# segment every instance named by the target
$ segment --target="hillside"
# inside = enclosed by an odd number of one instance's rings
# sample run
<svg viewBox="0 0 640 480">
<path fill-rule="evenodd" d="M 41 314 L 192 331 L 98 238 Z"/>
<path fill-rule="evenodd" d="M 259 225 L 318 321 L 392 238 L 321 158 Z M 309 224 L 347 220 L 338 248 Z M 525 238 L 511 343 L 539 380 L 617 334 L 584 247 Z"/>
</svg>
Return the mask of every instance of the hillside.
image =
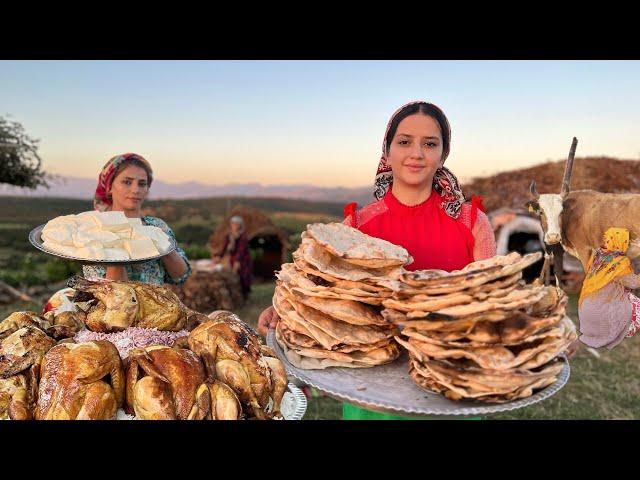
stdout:
<svg viewBox="0 0 640 480">
<path fill-rule="evenodd" d="M 465 195 L 468 199 L 473 195 L 482 195 L 487 212 L 502 207 L 522 208 L 530 200 L 529 191 L 531 180 L 536 180 L 538 193 L 559 193 L 561 186 L 566 160 L 541 164 L 527 168 L 503 172 L 486 178 L 476 178 L 462 185 Z M 571 190 L 590 189 L 608 193 L 640 193 L 640 160 L 622 160 L 606 157 L 575 157 L 571 186 Z"/>
<path fill-rule="evenodd" d="M 259 208 L 269 214 L 279 212 L 319 214 L 342 218 L 343 204 L 328 202 L 312 202 L 300 200 L 271 198 L 222 197 L 181 200 L 158 200 L 145 202 L 144 207 L 145 214 L 157 215 L 168 222 L 195 217 L 206 220 L 226 215 L 227 210 L 240 203 L 253 207 Z M 54 217 L 88 210 L 92 209 L 92 202 L 87 200 L 56 198 L 10 197 L 0 197 L 0 224 L 9 223 L 17 223 L 33 227 L 43 223 Z"/>
</svg>

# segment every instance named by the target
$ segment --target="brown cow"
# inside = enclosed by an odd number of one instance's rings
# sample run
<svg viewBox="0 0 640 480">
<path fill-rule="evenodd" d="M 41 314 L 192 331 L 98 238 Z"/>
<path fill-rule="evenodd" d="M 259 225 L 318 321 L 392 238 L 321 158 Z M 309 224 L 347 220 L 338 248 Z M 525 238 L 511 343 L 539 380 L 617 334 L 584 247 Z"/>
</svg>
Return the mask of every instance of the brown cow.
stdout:
<svg viewBox="0 0 640 480">
<path fill-rule="evenodd" d="M 565 170 L 561 194 L 538 194 L 534 180 L 530 188 L 533 201 L 528 204 L 531 210 L 540 216 L 546 245 L 552 246 L 560 244 L 567 252 L 580 260 L 585 270 L 592 251 L 602 245 L 604 232 L 611 227 L 620 227 L 628 229 L 630 233 L 630 244 L 627 256 L 632 259 L 640 257 L 640 194 L 621 194 L 603 193 L 591 190 L 569 191 L 573 162 L 578 139 L 574 138 Z"/>
</svg>

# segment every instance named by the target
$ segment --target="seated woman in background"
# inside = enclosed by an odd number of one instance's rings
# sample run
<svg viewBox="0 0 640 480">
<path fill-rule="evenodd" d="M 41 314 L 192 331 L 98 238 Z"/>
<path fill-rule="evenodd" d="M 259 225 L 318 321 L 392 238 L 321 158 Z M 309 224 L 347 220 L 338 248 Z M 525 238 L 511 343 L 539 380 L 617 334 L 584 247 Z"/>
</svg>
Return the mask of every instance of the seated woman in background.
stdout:
<svg viewBox="0 0 640 480">
<path fill-rule="evenodd" d="M 231 270 L 239 275 L 243 295 L 246 300 L 250 293 L 253 267 L 252 260 L 249 249 L 249 244 L 245 229 L 243 217 L 237 216 L 233 216 L 230 220 L 230 229 L 225 239 L 222 249 L 213 255 L 213 260 L 223 264 L 227 269 Z"/>
<path fill-rule="evenodd" d="M 640 299 L 631 293 L 632 289 L 640 288 L 640 275 L 635 274 L 630 260 L 626 255 L 629 244 L 629 230 L 611 227 L 605 232 L 603 246 L 593 252 L 587 266 L 587 272 L 578 302 L 578 311 L 581 335 L 578 340 L 593 348 L 604 347 L 612 349 L 624 339 L 635 335 L 640 329 Z"/>
<path fill-rule="evenodd" d="M 100 173 L 94 199 L 94 208 L 99 211 L 122 211 L 128 218 L 140 218 L 144 225 L 158 227 L 175 240 L 175 235 L 162 219 L 151 216 L 142 216 L 141 210 L 142 205 L 148 194 L 153 178 L 151 166 L 142 156 L 132 153 L 128 153 L 111 158 Z M 174 251 L 156 260 L 123 266 L 83 266 L 83 273 L 86 278 L 97 277 L 115 280 L 129 280 L 157 284 L 183 284 L 191 273 L 191 267 L 184 251 L 178 247 Z"/>
</svg>

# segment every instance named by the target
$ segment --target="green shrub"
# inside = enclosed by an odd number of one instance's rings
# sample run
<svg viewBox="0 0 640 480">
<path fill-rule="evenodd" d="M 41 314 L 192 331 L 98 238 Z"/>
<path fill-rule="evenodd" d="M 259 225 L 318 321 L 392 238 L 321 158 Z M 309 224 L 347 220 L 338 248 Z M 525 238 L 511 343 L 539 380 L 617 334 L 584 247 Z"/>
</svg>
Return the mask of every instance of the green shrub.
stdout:
<svg viewBox="0 0 640 480">
<path fill-rule="evenodd" d="M 212 225 L 206 224 L 208 225 L 187 223 L 188 224 L 178 224 L 173 229 L 175 236 L 180 243 L 191 244 L 200 244 L 204 245 L 208 243 L 208 240 L 213 231 Z"/>
<path fill-rule="evenodd" d="M 211 256 L 209 249 L 207 247 L 197 244 L 192 244 L 188 245 L 181 246 L 190 260 L 205 259 L 209 259 Z"/>
<path fill-rule="evenodd" d="M 81 265 L 75 262 L 72 262 L 59 259 L 53 259 L 46 262 L 44 269 L 48 282 L 58 282 L 69 278 L 76 274 L 81 272 Z"/>
</svg>

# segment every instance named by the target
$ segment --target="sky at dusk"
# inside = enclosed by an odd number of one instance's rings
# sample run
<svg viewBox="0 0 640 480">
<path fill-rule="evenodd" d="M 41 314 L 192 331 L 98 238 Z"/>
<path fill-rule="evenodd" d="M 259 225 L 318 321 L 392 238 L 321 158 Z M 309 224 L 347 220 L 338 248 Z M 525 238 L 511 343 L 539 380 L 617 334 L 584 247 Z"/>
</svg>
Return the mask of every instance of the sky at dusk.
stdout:
<svg viewBox="0 0 640 480">
<path fill-rule="evenodd" d="M 640 159 L 640 61 L 0 61 L 0 113 L 22 123 L 29 135 L 40 139 L 40 152 L 47 172 L 78 177 L 95 177 L 106 160 L 119 153 L 136 152 L 150 160 L 157 178 L 174 183 L 192 181 L 215 184 L 258 182 L 264 184 L 306 184 L 355 187 L 370 184 L 375 173 L 386 123 L 395 109 L 408 101 L 422 99 L 435 103 L 446 112 L 452 127 L 452 148 L 447 164 L 462 180 L 566 157 L 573 135 L 579 139 L 577 156 L 611 156 L 626 159 Z"/>
</svg>

